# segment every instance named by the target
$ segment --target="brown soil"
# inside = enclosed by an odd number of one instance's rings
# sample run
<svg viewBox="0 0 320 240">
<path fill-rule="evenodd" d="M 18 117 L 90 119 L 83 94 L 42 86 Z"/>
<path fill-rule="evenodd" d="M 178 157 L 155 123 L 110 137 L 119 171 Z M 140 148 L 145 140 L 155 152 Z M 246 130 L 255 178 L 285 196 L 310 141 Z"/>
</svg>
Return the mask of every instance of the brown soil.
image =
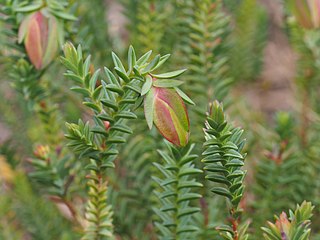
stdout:
<svg viewBox="0 0 320 240">
<path fill-rule="evenodd" d="M 260 77 L 253 88 L 248 89 L 246 92 L 250 102 L 256 110 L 260 110 L 266 113 L 272 113 L 278 110 L 287 110 L 292 109 L 295 99 L 292 85 L 295 75 L 295 56 L 290 46 L 288 39 L 283 30 L 283 20 L 282 7 L 279 2 L 272 0 L 259 0 L 265 6 L 268 12 L 270 19 L 267 45 L 264 51 L 264 66 Z"/>
</svg>

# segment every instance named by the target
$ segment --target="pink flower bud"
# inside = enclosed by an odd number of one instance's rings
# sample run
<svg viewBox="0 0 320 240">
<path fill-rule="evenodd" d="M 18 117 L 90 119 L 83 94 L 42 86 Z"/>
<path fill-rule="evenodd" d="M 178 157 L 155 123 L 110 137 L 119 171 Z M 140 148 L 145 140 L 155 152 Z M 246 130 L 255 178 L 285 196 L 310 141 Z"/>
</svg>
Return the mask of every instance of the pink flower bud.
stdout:
<svg viewBox="0 0 320 240">
<path fill-rule="evenodd" d="M 293 13 L 297 20 L 300 25 L 305 28 L 310 29 L 319 28 L 320 26 L 320 0 L 291 0 Z"/>
<path fill-rule="evenodd" d="M 54 59 L 57 54 L 59 45 L 58 28 L 58 24 L 57 20 L 54 16 L 50 15 L 43 10 L 33 13 L 25 18 L 21 23 L 19 30 L 19 42 L 24 42 L 28 57 L 37 70 L 43 69 Z"/>
<path fill-rule="evenodd" d="M 105 129 L 107 131 L 108 131 L 110 127 L 110 123 L 111 122 L 107 121 L 102 122 L 104 123 Z"/>
<path fill-rule="evenodd" d="M 288 237 L 290 232 L 291 224 L 289 221 L 285 212 L 283 212 L 279 215 L 281 216 L 277 219 L 275 226 L 276 224 L 276 226 L 280 232 L 282 236 L 284 236 Z"/>
<path fill-rule="evenodd" d="M 45 160 L 49 158 L 50 150 L 49 146 L 47 145 L 37 145 L 34 150 L 34 154 L 37 158 Z"/>
<path fill-rule="evenodd" d="M 150 129 L 152 126 L 152 120 L 155 125 L 162 136 L 172 143 L 178 146 L 184 146 L 188 143 L 190 123 L 189 122 L 188 113 L 185 105 L 182 99 L 177 92 L 173 89 L 154 87 L 152 87 L 148 93 L 145 98 L 144 104 L 144 108 L 147 121 Z"/>
</svg>

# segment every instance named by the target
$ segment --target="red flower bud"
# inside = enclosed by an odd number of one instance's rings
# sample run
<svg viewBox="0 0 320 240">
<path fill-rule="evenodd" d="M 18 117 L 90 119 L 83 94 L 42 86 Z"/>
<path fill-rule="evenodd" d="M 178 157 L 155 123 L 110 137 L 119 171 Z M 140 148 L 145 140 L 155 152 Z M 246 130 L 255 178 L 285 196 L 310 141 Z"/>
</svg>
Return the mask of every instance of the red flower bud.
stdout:
<svg viewBox="0 0 320 240">
<path fill-rule="evenodd" d="M 58 28 L 58 24 L 57 20 L 54 16 L 50 15 L 43 10 L 33 13 L 25 18 L 21 23 L 19 30 L 19 43 L 24 42 L 28 57 L 36 69 L 43 69 L 54 59 L 57 54 L 59 45 Z"/>
<path fill-rule="evenodd" d="M 173 89 L 156 87 L 152 87 L 148 93 L 145 98 L 144 104 L 144 108 L 147 121 L 150 129 L 152 126 L 152 121 L 159 131 L 162 136 L 172 143 L 178 146 L 184 146 L 188 143 L 190 123 L 189 122 L 188 113 L 185 105 L 182 99 L 177 92 Z"/>
</svg>

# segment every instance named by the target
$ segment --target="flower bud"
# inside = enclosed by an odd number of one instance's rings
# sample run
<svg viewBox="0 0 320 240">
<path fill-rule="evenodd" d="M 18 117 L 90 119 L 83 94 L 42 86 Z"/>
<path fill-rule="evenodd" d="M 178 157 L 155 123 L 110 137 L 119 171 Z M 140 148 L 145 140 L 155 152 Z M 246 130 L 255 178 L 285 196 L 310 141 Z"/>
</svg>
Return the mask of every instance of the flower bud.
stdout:
<svg viewBox="0 0 320 240">
<path fill-rule="evenodd" d="M 319 28 L 320 26 L 320 0 L 291 0 L 292 4 L 292 10 L 295 17 L 299 24 L 303 27 L 309 29 Z"/>
<path fill-rule="evenodd" d="M 50 15 L 43 10 L 33 13 L 25 18 L 21 23 L 19 30 L 19 43 L 24 42 L 27 54 L 32 64 L 39 70 L 44 68 L 54 59 L 57 54 L 59 45 L 58 28 L 58 24 L 57 20 L 54 16 Z"/>
<path fill-rule="evenodd" d="M 147 121 L 150 128 L 152 127 L 152 121 L 155 125 L 162 136 L 172 143 L 178 146 L 185 146 L 188 142 L 190 125 L 188 115 L 185 104 L 182 99 L 177 92 L 173 89 L 156 87 L 152 87 L 148 93 L 145 98 L 144 104 L 144 108 Z M 152 118 L 151 123 L 147 120 L 150 119 L 150 114 Z"/>
<path fill-rule="evenodd" d="M 289 221 L 285 212 L 283 212 L 279 215 L 281 216 L 277 219 L 276 224 L 275 224 L 278 229 L 282 235 L 286 236 L 288 237 L 290 232 L 291 224 Z"/>
<path fill-rule="evenodd" d="M 103 123 L 106 131 L 108 131 L 110 127 L 110 122 L 108 121 L 104 121 Z"/>
<path fill-rule="evenodd" d="M 47 160 L 49 158 L 50 150 L 49 146 L 47 145 L 37 145 L 34 150 L 33 154 L 38 158 L 43 160 Z"/>
</svg>

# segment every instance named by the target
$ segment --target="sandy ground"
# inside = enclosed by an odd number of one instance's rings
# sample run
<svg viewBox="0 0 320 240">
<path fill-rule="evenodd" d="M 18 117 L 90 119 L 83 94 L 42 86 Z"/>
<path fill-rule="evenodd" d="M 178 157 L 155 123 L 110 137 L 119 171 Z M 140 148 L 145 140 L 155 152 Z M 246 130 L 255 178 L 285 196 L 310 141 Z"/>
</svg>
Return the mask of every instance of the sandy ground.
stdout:
<svg viewBox="0 0 320 240">
<path fill-rule="evenodd" d="M 250 88 L 245 92 L 250 99 L 250 103 L 255 103 L 254 107 L 258 110 L 268 113 L 272 113 L 277 110 L 287 110 L 291 109 L 294 103 L 294 94 L 292 85 L 295 75 L 295 57 L 294 53 L 290 47 L 287 37 L 283 31 L 282 7 L 278 0 L 260 0 L 261 4 L 265 5 L 270 17 L 269 34 L 268 41 L 264 53 L 264 66 L 260 77 L 256 83 L 254 88 Z"/>
</svg>

